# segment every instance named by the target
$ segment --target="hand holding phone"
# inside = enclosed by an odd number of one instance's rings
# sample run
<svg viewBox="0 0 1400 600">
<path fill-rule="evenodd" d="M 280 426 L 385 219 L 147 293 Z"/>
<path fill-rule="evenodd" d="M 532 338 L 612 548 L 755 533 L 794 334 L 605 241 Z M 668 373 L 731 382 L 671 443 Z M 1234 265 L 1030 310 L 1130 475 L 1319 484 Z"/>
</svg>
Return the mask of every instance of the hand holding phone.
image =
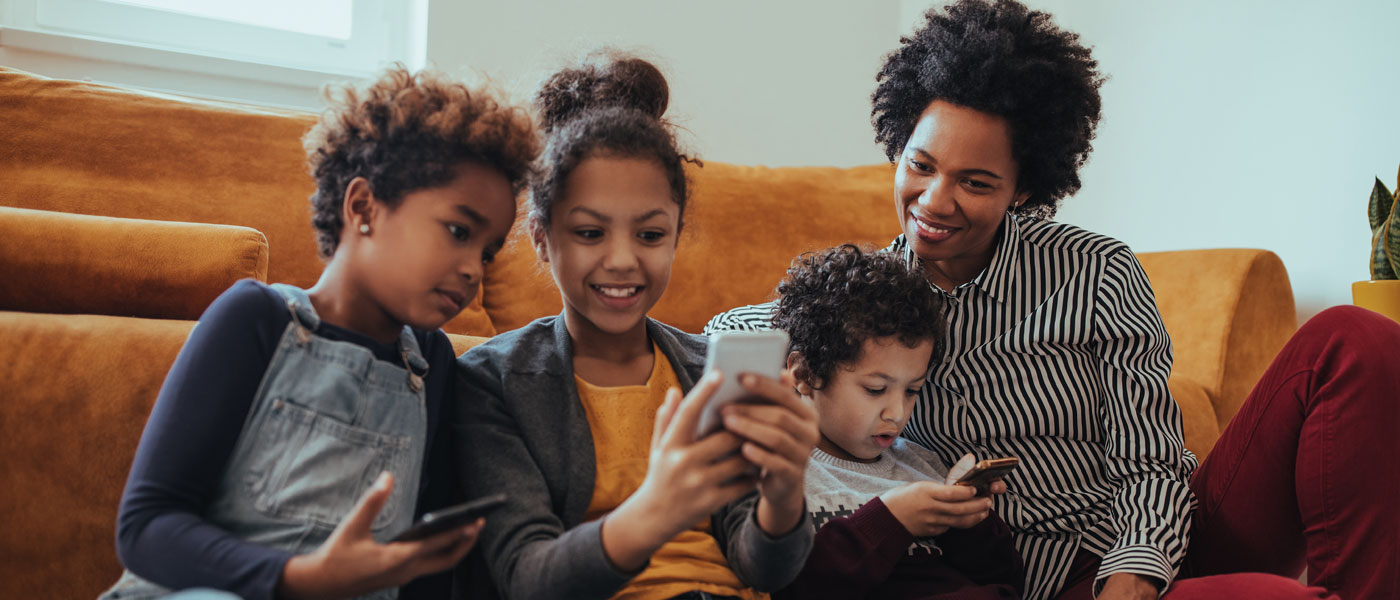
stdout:
<svg viewBox="0 0 1400 600">
<path fill-rule="evenodd" d="M 750 396 L 739 382 L 739 376 L 743 373 L 751 373 L 779 380 L 785 367 L 789 340 L 788 335 L 780 330 L 752 332 L 723 332 L 711 337 L 708 349 L 705 370 L 706 374 L 718 368 L 724 378 L 720 386 L 704 407 L 699 419 L 696 438 L 702 438 L 722 428 L 721 408 L 730 404 L 744 400 Z"/>
<path fill-rule="evenodd" d="M 390 542 L 416 541 L 455 528 L 463 527 L 505 504 L 508 498 L 504 493 L 484 497 L 465 503 L 427 513 L 415 524 L 392 538 Z"/>
</svg>

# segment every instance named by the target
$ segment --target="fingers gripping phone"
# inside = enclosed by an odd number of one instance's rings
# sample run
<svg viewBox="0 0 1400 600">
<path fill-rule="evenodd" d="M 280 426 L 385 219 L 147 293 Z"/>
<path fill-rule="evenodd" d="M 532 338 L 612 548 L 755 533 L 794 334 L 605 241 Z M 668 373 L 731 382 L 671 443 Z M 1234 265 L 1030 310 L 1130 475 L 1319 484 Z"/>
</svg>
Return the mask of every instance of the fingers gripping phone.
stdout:
<svg viewBox="0 0 1400 600">
<path fill-rule="evenodd" d="M 704 437 L 722 428 L 721 410 L 724 406 L 749 399 L 749 394 L 739 382 L 739 376 L 744 373 L 752 373 L 776 379 L 780 377 L 786 365 L 789 337 L 781 330 L 750 332 L 723 332 L 710 337 L 705 368 L 706 374 L 716 369 L 720 370 L 724 378 L 719 387 L 703 409 L 699 419 L 697 438 Z"/>
<path fill-rule="evenodd" d="M 968 472 L 964 474 L 954 483 L 960 485 L 974 487 L 979 496 L 988 494 L 991 483 L 1003 478 L 1017 467 L 1020 459 L 1013 457 L 980 460 Z"/>
<path fill-rule="evenodd" d="M 508 498 L 504 493 L 484 497 L 465 503 L 427 513 L 415 524 L 392 538 L 391 542 L 417 541 L 454 528 L 463 527 L 505 504 Z"/>
</svg>

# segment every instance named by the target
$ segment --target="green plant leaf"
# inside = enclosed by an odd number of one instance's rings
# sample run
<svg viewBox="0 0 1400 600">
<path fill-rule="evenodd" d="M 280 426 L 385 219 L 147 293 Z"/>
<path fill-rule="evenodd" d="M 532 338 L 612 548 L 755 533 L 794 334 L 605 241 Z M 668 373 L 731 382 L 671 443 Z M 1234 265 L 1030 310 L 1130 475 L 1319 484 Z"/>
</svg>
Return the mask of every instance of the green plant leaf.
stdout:
<svg viewBox="0 0 1400 600">
<path fill-rule="evenodd" d="M 1373 235 L 1378 232 L 1391 216 L 1392 208 L 1394 204 L 1394 197 L 1377 176 L 1370 196 L 1368 206 L 1368 214 L 1371 230 Z"/>
<path fill-rule="evenodd" d="M 1392 199 L 1388 221 L 1381 234 L 1381 244 L 1391 270 L 1391 279 L 1397 279 L 1396 274 L 1400 274 L 1400 211 L 1396 211 L 1396 206 L 1400 204 L 1400 193 Z"/>
<path fill-rule="evenodd" d="M 1378 231 L 1372 236 L 1371 249 L 1371 255 L 1370 274 L 1372 280 L 1386 280 L 1397 279 L 1396 273 L 1392 267 L 1386 252 L 1383 242 L 1385 238 L 1384 231 Z"/>
</svg>

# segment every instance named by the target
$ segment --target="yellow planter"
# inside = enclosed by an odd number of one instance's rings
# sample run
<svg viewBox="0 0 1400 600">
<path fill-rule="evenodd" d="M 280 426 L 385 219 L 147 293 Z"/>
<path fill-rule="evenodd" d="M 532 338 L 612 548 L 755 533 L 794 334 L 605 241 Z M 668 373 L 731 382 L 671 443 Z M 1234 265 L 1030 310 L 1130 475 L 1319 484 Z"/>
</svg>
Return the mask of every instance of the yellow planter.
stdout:
<svg viewBox="0 0 1400 600">
<path fill-rule="evenodd" d="M 1400 280 L 1370 280 L 1355 282 L 1352 286 L 1354 305 L 1380 313 L 1400 323 Z"/>
</svg>

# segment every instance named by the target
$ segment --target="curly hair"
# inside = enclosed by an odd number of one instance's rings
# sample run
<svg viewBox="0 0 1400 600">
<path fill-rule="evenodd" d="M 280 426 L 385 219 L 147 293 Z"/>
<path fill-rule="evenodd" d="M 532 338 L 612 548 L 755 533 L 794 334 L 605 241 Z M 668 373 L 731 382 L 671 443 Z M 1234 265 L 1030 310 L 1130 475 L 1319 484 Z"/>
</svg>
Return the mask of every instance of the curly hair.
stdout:
<svg viewBox="0 0 1400 600">
<path fill-rule="evenodd" d="M 926 340 L 934 341 L 934 359 L 942 355 L 944 328 L 941 297 L 932 289 L 922 274 L 909 268 L 901 258 L 890 253 L 863 251 L 855 245 L 846 244 L 822 251 L 805 253 L 794 260 L 778 290 L 779 295 L 772 321 L 773 326 L 788 333 L 791 351 L 799 352 L 806 364 L 806 382 L 819 390 L 828 383 L 839 365 L 859 361 L 865 340 L 895 336 L 902 343 L 911 348 Z"/>
<path fill-rule="evenodd" d="M 924 109 L 936 99 L 1006 118 L 1011 130 L 1013 155 L 1019 166 L 1019 190 L 1030 192 L 1027 201 L 1016 210 L 1020 215 L 1053 217 L 1060 200 L 1081 188 L 1078 170 L 1086 162 L 1101 114 L 1099 89 L 1104 81 L 1088 48 L 1080 44 L 1078 35 L 1058 28 L 1048 13 L 1032 10 L 1013 0 L 958 0 L 941 12 L 936 8 L 925 13 L 926 24 L 909 36 L 901 37 L 899 48 L 887 56 L 877 76 L 871 112 L 877 142 L 882 144 L 891 163 L 902 153 Z"/>
<path fill-rule="evenodd" d="M 696 162 L 681 153 L 669 124 L 661 119 L 668 105 L 669 88 L 664 76 L 656 66 L 643 59 L 602 52 L 591 56 L 578 66 L 560 71 L 546 80 L 534 100 L 547 140 L 530 185 L 530 220 L 539 226 L 548 226 L 552 208 L 562 194 L 567 178 L 584 159 L 598 156 L 652 159 L 665 171 L 673 199 L 680 207 L 681 218 L 678 228 L 684 224 L 684 212 L 688 197 L 688 182 L 683 162 Z"/>
<path fill-rule="evenodd" d="M 477 161 L 502 172 L 517 193 L 524 187 L 541 146 L 527 111 L 498 101 L 495 91 L 484 88 L 472 89 L 432 72 L 411 73 L 401 66 L 395 66 L 361 89 L 354 86 L 326 90 L 330 106 L 303 139 L 309 168 L 318 185 L 310 200 L 320 256 L 328 260 L 336 251 L 343 227 L 342 206 L 345 190 L 355 177 L 364 177 L 377 200 L 395 207 L 407 192 L 448 184 L 455 175 L 455 167 L 463 161 Z"/>
</svg>

